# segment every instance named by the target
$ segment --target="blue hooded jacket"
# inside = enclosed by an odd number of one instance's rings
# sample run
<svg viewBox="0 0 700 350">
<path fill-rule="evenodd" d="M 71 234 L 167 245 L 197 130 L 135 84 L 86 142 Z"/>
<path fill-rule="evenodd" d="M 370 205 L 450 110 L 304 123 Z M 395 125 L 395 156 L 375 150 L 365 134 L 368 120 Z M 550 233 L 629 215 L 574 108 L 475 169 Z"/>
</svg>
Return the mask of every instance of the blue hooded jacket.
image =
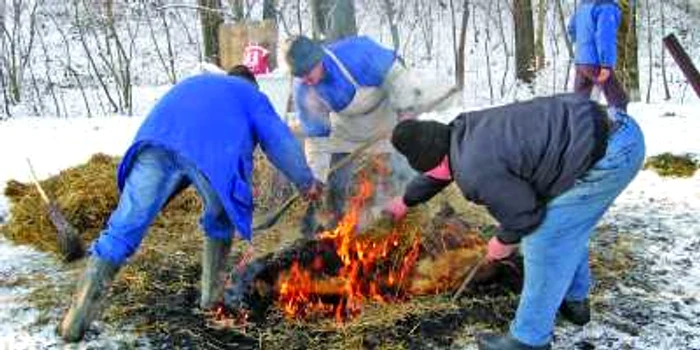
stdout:
<svg viewBox="0 0 700 350">
<path fill-rule="evenodd" d="M 329 112 L 334 111 L 341 111 L 350 103 L 355 94 L 355 89 L 352 84 L 344 75 L 330 56 L 326 55 L 321 60 L 326 73 L 320 83 L 314 86 L 304 85 L 299 78 L 295 80 L 294 93 L 298 116 L 303 130 L 308 137 L 322 137 L 330 135 L 330 127 Z M 381 86 L 385 78 L 397 58 L 395 51 L 383 47 L 368 37 L 364 36 L 346 38 L 331 44 L 327 47 L 340 60 L 360 86 L 367 86 L 376 87 Z"/>
<path fill-rule="evenodd" d="M 305 160 L 301 147 L 287 126 L 276 113 L 267 97 L 252 84 L 240 78 L 210 74 L 205 74 L 186 79 L 176 85 L 160 99 L 144 121 L 119 167 L 117 177 L 119 189 L 122 189 L 139 149 L 145 145 L 156 145 L 174 151 L 193 163 L 208 180 L 218 195 L 231 221 L 243 237 L 250 240 L 252 236 L 251 228 L 253 207 L 252 189 L 253 151 L 259 143 L 270 161 L 288 177 L 300 190 L 306 190 L 312 185 L 314 178 Z"/>
<path fill-rule="evenodd" d="M 621 20 L 621 10 L 615 0 L 583 0 L 570 19 L 568 27 L 568 32 L 575 45 L 576 56 L 575 60 L 576 64 L 609 67 L 615 67 L 617 55 L 617 33 Z"/>
</svg>

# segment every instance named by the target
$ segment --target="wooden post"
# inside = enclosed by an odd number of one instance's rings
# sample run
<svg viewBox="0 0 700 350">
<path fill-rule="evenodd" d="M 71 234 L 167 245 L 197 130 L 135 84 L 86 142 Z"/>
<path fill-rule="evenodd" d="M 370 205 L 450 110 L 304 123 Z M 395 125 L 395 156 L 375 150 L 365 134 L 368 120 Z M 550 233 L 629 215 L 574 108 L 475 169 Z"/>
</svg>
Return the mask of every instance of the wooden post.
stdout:
<svg viewBox="0 0 700 350">
<path fill-rule="evenodd" d="M 663 42 L 666 48 L 674 59 L 677 64 L 698 96 L 700 98 L 700 74 L 690 58 L 678 41 L 674 34 L 670 34 L 663 39 Z"/>
</svg>

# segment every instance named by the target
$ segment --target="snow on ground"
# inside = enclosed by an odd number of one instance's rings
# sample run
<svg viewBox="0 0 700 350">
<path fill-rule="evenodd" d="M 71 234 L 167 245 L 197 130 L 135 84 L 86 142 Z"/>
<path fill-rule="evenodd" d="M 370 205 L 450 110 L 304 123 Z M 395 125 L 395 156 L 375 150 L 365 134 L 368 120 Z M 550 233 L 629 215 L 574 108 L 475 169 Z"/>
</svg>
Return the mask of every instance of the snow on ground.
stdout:
<svg viewBox="0 0 700 350">
<path fill-rule="evenodd" d="M 602 223 L 610 229 L 603 230 L 596 243 L 601 245 L 617 236 L 632 240 L 632 257 L 636 264 L 628 274 L 594 301 L 596 311 L 592 324 L 582 328 L 561 324 L 557 329 L 556 349 L 571 349 L 573 344 L 582 349 L 700 349 L 700 214 L 700 174 L 690 179 L 661 178 L 651 171 L 643 171 L 605 217 Z M 79 118 L 65 119 L 28 117 L 0 122 L 0 189 L 8 179 L 29 180 L 25 158 L 30 157 L 40 177 L 50 176 L 67 167 L 81 163 L 98 151 L 119 156 L 126 148 L 143 118 L 115 116 L 99 118 Z M 57 348 L 62 344 L 53 334 L 54 325 L 34 326 L 39 314 L 23 300 L 31 291 L 31 287 L 13 282 L 41 275 L 50 280 L 59 278 L 66 273 L 52 256 L 0 239 L 0 322 L 0 348 L 22 349 Z M 642 126 L 646 136 L 648 155 L 666 152 L 700 154 L 698 105 L 655 105 L 633 104 L 630 109 Z M 99 338 L 100 343 L 90 342 L 90 346 L 117 347 L 124 338 L 122 332 L 106 329 Z M 453 118 L 459 111 L 451 110 L 431 117 L 445 121 Z M 6 199 L 0 195 L 0 219 L 7 216 L 8 209 Z M 270 98 L 274 101 L 282 101 L 282 95 Z M 153 100 L 157 99 L 157 93 L 153 91 Z"/>
<path fill-rule="evenodd" d="M 559 341 L 555 344 L 557 349 L 570 349 L 573 342 L 583 349 L 588 343 L 600 349 L 700 349 L 700 215 L 700 175 L 696 174 L 692 179 L 665 179 L 652 172 L 643 171 L 617 200 L 601 223 L 609 228 L 600 232 L 593 247 L 616 238 L 631 241 L 631 254 L 635 265 L 611 290 L 604 290 L 600 300 L 594 300 L 595 310 L 592 323 L 582 329 L 572 326 L 561 328 L 557 331 Z"/>
</svg>

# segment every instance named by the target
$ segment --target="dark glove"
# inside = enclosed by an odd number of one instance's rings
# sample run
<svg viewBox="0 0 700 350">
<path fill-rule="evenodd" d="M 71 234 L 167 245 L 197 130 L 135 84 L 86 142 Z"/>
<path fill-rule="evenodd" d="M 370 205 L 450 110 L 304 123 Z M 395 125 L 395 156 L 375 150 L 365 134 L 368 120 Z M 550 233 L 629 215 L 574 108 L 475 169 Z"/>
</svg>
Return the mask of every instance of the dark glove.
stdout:
<svg viewBox="0 0 700 350">
<path fill-rule="evenodd" d="M 317 201 L 321 199 L 324 191 L 324 184 L 317 180 L 315 180 L 312 184 L 307 190 L 302 193 L 302 197 L 307 201 Z"/>
</svg>

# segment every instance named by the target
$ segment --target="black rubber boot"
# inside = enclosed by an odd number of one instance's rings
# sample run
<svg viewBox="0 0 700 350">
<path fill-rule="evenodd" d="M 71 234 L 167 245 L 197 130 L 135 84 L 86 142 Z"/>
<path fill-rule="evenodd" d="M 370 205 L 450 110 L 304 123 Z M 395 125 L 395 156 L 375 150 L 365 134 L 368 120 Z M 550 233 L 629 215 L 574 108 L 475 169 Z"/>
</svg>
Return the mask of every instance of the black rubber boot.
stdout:
<svg viewBox="0 0 700 350">
<path fill-rule="evenodd" d="M 223 300 L 224 284 L 226 280 L 226 273 L 225 269 L 227 261 L 231 248 L 232 240 L 222 240 L 205 237 L 202 258 L 201 290 L 200 307 L 203 310 L 209 310 L 219 302 Z"/>
<path fill-rule="evenodd" d="M 477 344 L 479 350 L 548 350 L 552 348 L 549 344 L 542 346 L 535 347 L 524 344 L 509 335 L 502 335 L 491 333 L 477 334 Z"/>
<path fill-rule="evenodd" d="M 107 261 L 92 256 L 88 261 L 84 275 L 78 286 L 70 308 L 59 325 L 57 330 L 60 336 L 67 342 L 79 342 L 84 336 L 92 321 L 99 317 L 102 310 L 103 302 L 111 284 L 120 267 Z"/>
<path fill-rule="evenodd" d="M 589 303 L 588 299 L 581 301 L 563 301 L 559 309 L 561 316 L 572 323 L 579 326 L 583 326 L 590 322 L 591 316 Z"/>
</svg>

